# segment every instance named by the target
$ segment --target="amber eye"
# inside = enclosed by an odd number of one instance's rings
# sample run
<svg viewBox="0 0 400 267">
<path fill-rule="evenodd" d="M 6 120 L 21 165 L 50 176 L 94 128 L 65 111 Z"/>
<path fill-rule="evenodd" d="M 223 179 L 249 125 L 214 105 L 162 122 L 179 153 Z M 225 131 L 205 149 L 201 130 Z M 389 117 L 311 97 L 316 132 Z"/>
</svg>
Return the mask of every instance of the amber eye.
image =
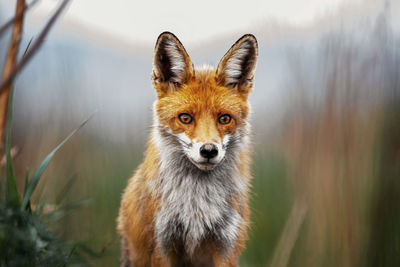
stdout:
<svg viewBox="0 0 400 267">
<path fill-rule="evenodd" d="M 231 121 L 231 116 L 227 114 L 225 114 L 223 115 L 218 118 L 218 122 L 221 124 L 225 125 L 230 123 Z"/>
<path fill-rule="evenodd" d="M 186 113 L 183 113 L 178 116 L 180 121 L 184 124 L 189 124 L 193 122 L 193 119 L 191 115 L 190 117 L 190 115 Z"/>
</svg>

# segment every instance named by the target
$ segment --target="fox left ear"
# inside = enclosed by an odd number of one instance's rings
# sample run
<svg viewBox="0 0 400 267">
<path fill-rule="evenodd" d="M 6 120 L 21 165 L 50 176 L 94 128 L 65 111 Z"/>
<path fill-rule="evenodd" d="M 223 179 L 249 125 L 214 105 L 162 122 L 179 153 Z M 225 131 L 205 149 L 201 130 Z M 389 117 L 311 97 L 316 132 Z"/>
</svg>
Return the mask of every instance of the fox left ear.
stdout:
<svg viewBox="0 0 400 267">
<path fill-rule="evenodd" d="M 258 45 L 255 36 L 250 34 L 246 34 L 239 39 L 228 51 L 221 60 L 217 68 L 217 80 L 221 85 L 229 87 L 237 87 L 240 93 L 244 93 L 246 97 L 253 85 L 253 80 L 254 72 L 258 55 Z"/>
<path fill-rule="evenodd" d="M 167 93 L 172 88 L 176 88 L 188 80 L 193 74 L 193 66 L 189 57 L 185 49 L 182 44 L 175 35 L 169 32 L 163 32 L 158 38 L 156 43 L 153 66 L 153 82 L 159 94 Z"/>
</svg>

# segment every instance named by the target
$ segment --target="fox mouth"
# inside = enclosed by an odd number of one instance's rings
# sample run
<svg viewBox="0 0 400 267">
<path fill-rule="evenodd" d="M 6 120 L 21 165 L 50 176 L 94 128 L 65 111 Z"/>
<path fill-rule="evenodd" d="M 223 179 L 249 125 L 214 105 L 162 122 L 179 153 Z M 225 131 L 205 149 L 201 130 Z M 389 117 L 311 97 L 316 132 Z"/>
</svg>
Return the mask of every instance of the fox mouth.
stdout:
<svg viewBox="0 0 400 267">
<path fill-rule="evenodd" d="M 219 163 L 214 163 L 209 160 L 198 162 L 197 162 L 189 157 L 188 157 L 191 162 L 198 168 L 201 170 L 205 171 L 209 171 L 215 168 L 218 164 Z"/>
</svg>

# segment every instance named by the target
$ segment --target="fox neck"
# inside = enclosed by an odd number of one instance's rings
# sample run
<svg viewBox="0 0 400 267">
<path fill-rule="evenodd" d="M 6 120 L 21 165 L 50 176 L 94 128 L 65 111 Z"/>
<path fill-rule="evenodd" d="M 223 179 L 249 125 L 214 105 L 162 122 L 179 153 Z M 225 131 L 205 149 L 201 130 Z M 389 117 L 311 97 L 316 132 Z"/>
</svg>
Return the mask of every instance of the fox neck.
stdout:
<svg viewBox="0 0 400 267">
<path fill-rule="evenodd" d="M 232 208 L 232 202 L 237 198 L 246 193 L 247 188 L 238 168 L 240 151 L 242 148 L 239 143 L 245 141 L 240 138 L 233 138 L 227 149 L 225 159 L 211 171 L 200 170 L 186 157 L 178 140 L 167 128 L 155 125 L 152 135 L 153 141 L 159 151 L 159 173 L 152 186 L 154 190 L 160 194 L 161 204 L 155 218 L 155 228 L 157 242 L 161 250 L 165 255 L 174 254 L 183 257 L 191 258 L 196 255 L 205 240 L 213 242 L 216 249 L 222 250 L 219 253 L 228 254 L 235 244 L 243 220 L 238 211 Z M 238 133 L 238 137 L 246 137 L 244 133 Z"/>
</svg>

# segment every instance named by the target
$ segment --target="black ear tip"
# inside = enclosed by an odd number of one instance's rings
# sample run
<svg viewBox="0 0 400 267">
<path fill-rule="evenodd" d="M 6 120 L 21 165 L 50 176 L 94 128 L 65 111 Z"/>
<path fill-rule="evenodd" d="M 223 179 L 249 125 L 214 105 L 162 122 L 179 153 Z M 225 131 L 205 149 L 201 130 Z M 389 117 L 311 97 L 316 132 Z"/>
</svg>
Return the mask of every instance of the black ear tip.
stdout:
<svg viewBox="0 0 400 267">
<path fill-rule="evenodd" d="M 158 37 L 158 39 L 165 37 L 171 37 L 171 36 L 175 38 L 177 37 L 172 33 L 168 31 L 165 31 L 161 33 Z"/>
<path fill-rule="evenodd" d="M 163 32 L 159 35 L 157 39 L 157 43 L 158 43 L 163 39 L 167 38 L 168 39 L 173 39 L 179 41 L 179 39 L 172 33 L 168 31 L 165 31 Z"/>
<path fill-rule="evenodd" d="M 172 33 L 168 31 L 164 31 L 158 36 L 156 44 L 156 48 L 159 47 L 157 46 L 163 42 L 161 41 L 172 40 L 176 43 L 181 45 L 183 48 L 183 46 L 179 39 Z"/>
<path fill-rule="evenodd" d="M 258 48 L 258 42 L 256 38 L 253 34 L 246 34 L 242 36 L 236 43 L 239 43 L 248 42 L 255 47 L 256 51 Z"/>
<path fill-rule="evenodd" d="M 247 39 L 251 39 L 255 41 L 256 43 L 257 41 L 257 40 L 255 36 L 253 34 L 249 33 L 248 34 L 244 34 L 241 38 L 242 40 L 242 38 Z"/>
</svg>

